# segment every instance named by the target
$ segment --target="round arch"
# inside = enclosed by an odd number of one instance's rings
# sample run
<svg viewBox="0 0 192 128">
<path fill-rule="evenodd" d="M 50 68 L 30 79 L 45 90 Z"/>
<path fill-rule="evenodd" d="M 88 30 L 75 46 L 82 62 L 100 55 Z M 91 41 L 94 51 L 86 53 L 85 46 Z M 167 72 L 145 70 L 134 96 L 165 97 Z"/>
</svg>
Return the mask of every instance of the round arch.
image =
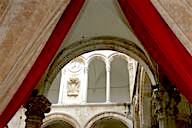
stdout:
<svg viewBox="0 0 192 128">
<path fill-rule="evenodd" d="M 96 53 L 97 54 L 94 54 L 88 57 L 87 60 L 87 64 L 89 65 L 92 61 L 96 59 L 99 60 L 103 61 L 105 64 L 106 66 L 106 57 L 104 55 Z"/>
<path fill-rule="evenodd" d="M 83 56 L 79 56 L 75 58 L 71 61 L 78 61 L 84 64 L 85 64 L 86 60 Z"/>
<path fill-rule="evenodd" d="M 75 128 L 81 128 L 81 127 L 78 121 L 73 117 L 67 114 L 61 113 L 54 113 L 46 115 L 44 121 L 43 119 L 43 123 L 42 128 L 44 128 L 49 125 L 50 125 L 55 121 L 59 120 L 67 123 L 71 125 Z"/>
<path fill-rule="evenodd" d="M 107 111 L 109 112 L 103 112 L 96 115 L 89 119 L 89 121 L 85 124 L 84 128 L 91 128 L 95 122 L 102 119 L 109 118 L 115 119 L 120 121 L 129 128 L 132 128 L 133 126 L 132 122 L 132 118 L 128 116 L 128 117 L 124 114 L 117 112 Z"/>
<path fill-rule="evenodd" d="M 112 62 L 117 56 L 117 58 L 121 58 L 127 61 L 128 63 L 128 57 L 130 57 L 122 53 L 114 53 L 108 57 L 110 62 Z"/>
<path fill-rule="evenodd" d="M 130 74 L 134 74 L 133 70 L 129 70 L 129 65 L 130 65 L 128 60 L 129 56 L 126 55 L 121 53 L 115 53 L 110 56 L 109 55 L 110 67 L 110 97 L 112 102 L 130 102 L 130 95 L 131 79 Z M 136 67 L 137 66 L 132 66 L 135 67 L 134 69 L 136 69 Z"/>
<path fill-rule="evenodd" d="M 87 85 L 87 103 L 93 103 L 106 102 L 106 57 L 104 55 L 100 54 L 94 54 L 90 56 L 89 56 L 87 60 L 88 60 L 88 71 L 87 78 L 88 76 Z"/>
<path fill-rule="evenodd" d="M 44 81 L 43 80 L 44 91 L 45 95 L 47 93 L 50 87 L 52 82 L 56 76 L 59 71 L 69 62 L 73 59 L 85 53 L 97 50 L 112 50 L 117 51 L 121 53 L 123 53 L 133 58 L 139 62 L 145 69 L 149 76 L 151 81 L 152 81 L 152 85 L 156 85 L 158 82 L 158 78 L 156 66 L 145 52 L 138 46 L 133 42 L 132 41 L 117 37 L 106 36 L 102 36 L 100 37 L 95 37 L 85 40 L 78 41 L 66 46 L 58 53 L 53 62 L 50 66 L 46 74 Z"/>
</svg>

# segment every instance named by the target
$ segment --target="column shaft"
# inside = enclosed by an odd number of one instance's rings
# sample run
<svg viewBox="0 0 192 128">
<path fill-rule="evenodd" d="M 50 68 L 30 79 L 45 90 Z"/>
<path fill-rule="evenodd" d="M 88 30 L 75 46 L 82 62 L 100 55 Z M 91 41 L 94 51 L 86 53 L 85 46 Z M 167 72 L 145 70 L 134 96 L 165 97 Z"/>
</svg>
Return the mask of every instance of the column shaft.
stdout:
<svg viewBox="0 0 192 128">
<path fill-rule="evenodd" d="M 106 102 L 110 102 L 110 62 L 107 61 L 106 64 L 106 78 L 107 76 L 106 83 Z"/>
<path fill-rule="evenodd" d="M 88 86 L 88 65 L 85 66 L 85 72 L 84 70 L 85 75 L 84 73 L 84 78 L 85 82 L 84 80 L 85 88 L 84 92 L 83 95 L 84 93 L 83 98 L 83 103 L 86 103 L 87 102 L 87 98 Z"/>
</svg>

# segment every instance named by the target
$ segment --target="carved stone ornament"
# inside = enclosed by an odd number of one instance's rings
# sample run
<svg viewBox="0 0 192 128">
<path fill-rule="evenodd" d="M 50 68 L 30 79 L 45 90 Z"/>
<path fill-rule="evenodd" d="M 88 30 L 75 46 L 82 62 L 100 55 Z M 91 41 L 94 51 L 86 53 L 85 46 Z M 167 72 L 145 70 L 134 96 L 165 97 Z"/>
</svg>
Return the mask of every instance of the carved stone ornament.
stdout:
<svg viewBox="0 0 192 128">
<path fill-rule="evenodd" d="M 78 96 L 79 92 L 80 81 L 79 78 L 75 77 L 70 78 L 67 82 L 67 95 L 70 96 Z"/>
<path fill-rule="evenodd" d="M 80 62 L 76 61 L 75 61 L 71 63 L 69 69 L 70 72 L 74 73 L 79 72 L 82 68 L 82 66 Z"/>
<path fill-rule="evenodd" d="M 44 96 L 42 95 L 38 95 L 38 90 L 34 89 L 30 98 L 27 102 L 24 107 L 25 107 L 27 111 L 25 112 L 26 118 L 25 123 L 26 121 L 26 125 L 25 128 L 40 128 L 43 122 L 43 120 L 45 117 L 45 113 L 49 113 L 51 108 L 51 104 L 48 99 Z"/>
</svg>

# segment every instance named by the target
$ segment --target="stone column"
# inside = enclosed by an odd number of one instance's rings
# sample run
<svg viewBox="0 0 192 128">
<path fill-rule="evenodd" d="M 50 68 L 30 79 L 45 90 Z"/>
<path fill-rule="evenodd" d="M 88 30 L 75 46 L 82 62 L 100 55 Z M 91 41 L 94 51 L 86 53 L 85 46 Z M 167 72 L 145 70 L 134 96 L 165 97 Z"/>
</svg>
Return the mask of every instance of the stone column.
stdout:
<svg viewBox="0 0 192 128">
<path fill-rule="evenodd" d="M 38 90 L 34 90 L 32 93 L 32 95 L 29 100 L 24 107 L 28 110 L 25 112 L 26 118 L 25 123 L 26 121 L 26 125 L 25 128 L 40 128 L 43 122 L 42 122 L 45 117 L 45 115 L 44 114 L 49 112 L 50 110 L 51 103 L 50 103 L 46 97 L 42 95 L 38 95 Z"/>
<path fill-rule="evenodd" d="M 152 123 L 156 123 L 152 125 L 154 126 L 152 127 L 166 128 L 166 117 L 163 101 L 162 102 L 163 98 L 162 100 L 163 96 L 163 90 L 162 90 L 158 88 L 157 88 L 153 90 L 152 101 L 153 112 L 152 113 L 153 117 L 153 121 L 156 121 Z"/>
<path fill-rule="evenodd" d="M 134 118 L 133 122 L 134 128 L 140 128 L 140 122 L 139 109 L 139 105 L 138 101 L 139 103 L 138 98 L 137 96 L 134 96 L 133 101 L 133 118 Z"/>
<path fill-rule="evenodd" d="M 158 115 L 157 120 L 158 118 L 159 128 L 166 128 L 167 125 L 166 121 L 166 117 L 164 112 L 160 112 Z"/>
<path fill-rule="evenodd" d="M 106 78 L 107 76 L 106 83 L 106 102 L 109 103 L 110 101 L 110 62 L 108 61 L 106 61 Z"/>
<path fill-rule="evenodd" d="M 88 64 L 86 63 L 84 70 L 84 81 L 85 89 L 82 91 L 84 91 L 83 95 L 84 93 L 83 98 L 83 103 L 86 103 L 87 102 L 87 98 L 88 86 Z"/>
<path fill-rule="evenodd" d="M 167 121 L 167 128 L 174 128 L 172 127 L 176 128 L 177 127 L 176 123 L 177 124 L 176 120 L 177 118 L 178 110 L 177 106 L 178 104 L 181 100 L 180 94 L 179 93 L 174 86 L 172 87 L 171 87 L 168 89 L 169 99 L 168 103 L 166 107 Z"/>
</svg>

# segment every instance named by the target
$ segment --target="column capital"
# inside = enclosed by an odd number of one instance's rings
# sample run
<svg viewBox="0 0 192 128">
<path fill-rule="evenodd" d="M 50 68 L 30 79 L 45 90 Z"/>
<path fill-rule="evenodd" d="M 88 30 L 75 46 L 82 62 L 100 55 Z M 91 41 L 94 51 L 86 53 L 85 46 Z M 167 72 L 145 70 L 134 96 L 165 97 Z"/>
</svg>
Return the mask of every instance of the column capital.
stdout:
<svg viewBox="0 0 192 128">
<path fill-rule="evenodd" d="M 24 107 L 28 110 L 25 112 L 26 118 L 25 123 L 26 121 L 26 128 L 40 128 L 42 124 L 42 122 L 45 117 L 45 115 L 43 114 L 50 112 L 50 108 L 51 104 L 48 99 L 44 96 L 42 95 L 38 95 L 38 90 L 34 90 L 32 93 L 31 97 L 30 98 L 27 102 Z"/>
</svg>

